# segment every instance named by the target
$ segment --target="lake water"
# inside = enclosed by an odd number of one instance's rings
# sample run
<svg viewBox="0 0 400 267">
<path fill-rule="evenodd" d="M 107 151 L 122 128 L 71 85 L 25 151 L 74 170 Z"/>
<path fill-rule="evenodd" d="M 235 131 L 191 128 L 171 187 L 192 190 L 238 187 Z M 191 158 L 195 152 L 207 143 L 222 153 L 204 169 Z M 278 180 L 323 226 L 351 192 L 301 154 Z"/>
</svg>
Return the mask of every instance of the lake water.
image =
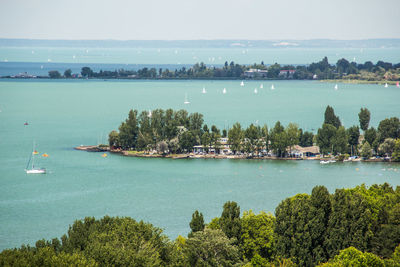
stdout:
<svg viewBox="0 0 400 267">
<path fill-rule="evenodd" d="M 18 246 L 24 243 L 32 244 L 40 238 L 60 237 L 76 219 L 92 216 L 99 218 L 107 214 L 113 216 L 130 216 L 139 220 L 144 220 L 164 229 L 169 238 L 187 234 L 192 213 L 197 209 L 203 213 L 207 222 L 212 218 L 221 214 L 223 204 L 229 200 L 237 201 L 242 211 L 250 209 L 273 212 L 281 200 L 298 193 L 310 193 L 314 185 L 325 185 L 332 193 L 335 188 L 351 187 L 364 183 L 368 185 L 387 182 L 394 186 L 400 185 L 400 165 L 385 163 L 340 163 L 320 165 L 318 161 L 181 160 L 128 158 L 113 154 L 103 159 L 100 153 L 90 153 L 73 150 L 75 146 L 106 142 L 108 133 L 119 125 L 127 116 L 129 109 L 147 110 L 158 108 L 186 109 L 190 112 L 199 112 L 203 114 L 208 125 L 215 124 L 221 129 L 229 127 L 238 120 L 244 127 L 252 123 L 265 124 L 271 128 L 278 119 L 285 125 L 290 122 L 297 122 L 303 129 L 315 131 L 321 125 L 326 105 L 331 105 L 346 127 L 358 123 L 358 113 L 361 107 L 366 107 L 372 112 L 371 125 L 376 127 L 381 119 L 394 116 L 400 117 L 400 89 L 395 86 L 340 84 L 338 91 L 333 90 L 335 84 L 310 81 L 256 81 L 246 82 L 244 87 L 240 87 L 240 81 L 126 81 L 0 80 L 0 249 Z M 49 173 L 45 175 L 27 175 L 24 171 L 34 141 L 39 152 L 49 154 L 48 158 L 39 157 L 38 165 L 47 168 Z M 190 105 L 182 104 L 187 93 Z M 200 93 L 204 85 L 208 94 Z M 254 94 L 254 88 L 258 88 L 258 94 Z M 228 91 L 222 95 L 223 87 Z M 270 89 L 273 82 L 275 90 Z M 260 89 L 261 82 L 265 88 Z"/>
<path fill-rule="evenodd" d="M 400 63 L 400 48 L 396 47 L 390 48 L 114 48 L 60 47 L 0 47 L 0 61 L 11 62 L 31 62 L 54 63 L 101 63 L 124 64 L 194 64 L 198 62 L 203 62 L 209 65 L 222 64 L 226 61 L 233 61 L 240 64 L 248 64 L 259 63 L 263 61 L 267 64 L 273 64 L 276 62 L 280 64 L 307 64 L 319 61 L 325 56 L 327 56 L 331 64 L 335 64 L 339 59 L 344 58 L 350 61 L 354 60 L 358 63 L 363 63 L 366 61 L 371 61 L 375 63 L 380 60 L 396 63 Z"/>
</svg>

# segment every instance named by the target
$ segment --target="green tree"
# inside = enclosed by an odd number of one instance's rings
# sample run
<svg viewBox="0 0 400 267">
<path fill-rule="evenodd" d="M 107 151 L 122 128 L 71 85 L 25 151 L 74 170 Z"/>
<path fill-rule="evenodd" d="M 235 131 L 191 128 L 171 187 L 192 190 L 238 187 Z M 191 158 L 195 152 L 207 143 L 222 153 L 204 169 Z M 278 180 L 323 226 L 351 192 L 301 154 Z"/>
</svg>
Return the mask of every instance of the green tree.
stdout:
<svg viewBox="0 0 400 267">
<path fill-rule="evenodd" d="M 206 151 L 208 154 L 209 150 L 211 143 L 211 137 L 209 133 L 208 132 L 204 132 L 201 138 L 201 142 L 203 146 L 205 151 Z"/>
<path fill-rule="evenodd" d="M 386 138 L 384 142 L 379 146 L 378 150 L 380 153 L 389 156 L 390 158 L 393 152 L 394 152 L 395 144 L 395 140 L 392 138 Z"/>
<path fill-rule="evenodd" d="M 119 135 L 117 131 L 114 130 L 110 132 L 109 137 L 109 144 L 110 148 L 116 148 L 120 146 Z"/>
<path fill-rule="evenodd" d="M 320 266 L 329 267 L 348 266 L 371 267 L 369 266 L 383 267 L 385 266 L 384 261 L 377 256 L 371 253 L 365 252 L 365 253 L 353 247 L 350 247 L 340 251 L 339 255 L 337 255 L 331 260 L 327 263 L 319 265 Z"/>
<path fill-rule="evenodd" d="M 334 110 L 331 106 L 328 105 L 325 111 L 324 120 L 324 124 L 330 124 L 336 127 L 337 128 L 342 125 L 341 124 L 339 117 L 335 115 Z"/>
<path fill-rule="evenodd" d="M 393 138 L 395 139 L 400 137 L 400 122 L 399 118 L 393 117 L 391 118 L 382 120 L 379 124 L 378 129 L 378 133 L 380 133 L 381 142 L 387 138 Z"/>
<path fill-rule="evenodd" d="M 364 158 L 369 159 L 372 155 L 372 149 L 369 143 L 368 142 L 367 140 L 363 145 L 361 149 L 361 156 Z"/>
<path fill-rule="evenodd" d="M 190 152 L 193 150 L 193 146 L 197 145 L 196 144 L 196 137 L 191 131 L 187 131 L 183 133 L 182 133 L 179 138 L 179 147 L 180 147 L 182 151 Z"/>
<path fill-rule="evenodd" d="M 278 120 L 273 128 L 270 133 L 271 147 L 276 155 L 279 157 L 283 157 L 286 153 L 286 150 L 289 144 L 287 134 L 284 129 L 284 128 L 280 123 Z"/>
<path fill-rule="evenodd" d="M 394 151 L 393 149 L 392 157 L 392 161 L 399 162 L 400 162 L 400 139 L 396 139 L 395 142 Z"/>
<path fill-rule="evenodd" d="M 60 72 L 56 70 L 53 70 L 48 72 L 49 78 L 54 79 L 61 78 L 61 76 Z"/>
<path fill-rule="evenodd" d="M 188 236 L 190 237 L 194 235 L 192 234 L 199 231 L 203 231 L 205 227 L 203 215 L 204 214 L 200 213 L 196 210 L 192 215 L 192 219 L 189 225 L 190 225 L 191 231 Z"/>
<path fill-rule="evenodd" d="M 64 77 L 67 78 L 71 78 L 72 77 L 72 73 L 71 69 L 68 69 L 64 71 Z"/>
<path fill-rule="evenodd" d="M 370 111 L 366 108 L 361 108 L 360 113 L 357 115 L 359 116 L 360 128 L 365 132 L 368 128 L 370 120 Z"/>
<path fill-rule="evenodd" d="M 323 154 L 327 154 L 334 151 L 333 150 L 334 140 L 336 136 L 336 131 L 337 131 L 336 127 L 331 124 L 326 124 L 326 123 L 322 125 L 322 128 L 318 129 L 317 138 L 316 136 L 317 142 L 317 144 L 320 148 L 321 153 Z"/>
<path fill-rule="evenodd" d="M 139 129 L 137 117 L 137 110 L 130 110 L 128 117 L 125 122 L 123 122 L 119 128 L 119 137 L 121 146 L 123 149 L 127 149 L 136 148 L 137 140 Z"/>
<path fill-rule="evenodd" d="M 92 77 L 94 73 L 93 72 L 90 67 L 82 67 L 81 71 L 81 75 L 84 77 L 87 77 L 88 78 Z"/>
<path fill-rule="evenodd" d="M 299 144 L 300 146 L 304 147 L 308 147 L 313 146 L 313 142 L 314 134 L 311 132 L 305 131 L 304 134 L 302 129 L 300 129 Z"/>
<path fill-rule="evenodd" d="M 251 210 L 247 212 L 245 211 L 241 220 L 241 232 L 240 247 L 243 253 L 245 259 L 250 260 L 256 255 L 258 255 L 268 261 L 271 261 L 275 253 L 274 227 L 275 219 L 273 215 L 261 212 L 256 216 Z"/>
<path fill-rule="evenodd" d="M 235 201 L 229 201 L 225 203 L 223 207 L 223 211 L 219 220 L 220 225 L 221 229 L 226 235 L 229 238 L 234 238 L 235 240 L 235 245 L 240 239 L 241 231 L 240 212 L 240 208 Z"/>
<path fill-rule="evenodd" d="M 347 149 L 347 142 L 348 144 L 347 138 L 346 131 L 344 127 L 342 126 L 340 126 L 337 130 L 332 140 L 333 151 L 335 154 L 339 153 L 344 154 L 342 153 L 346 153 Z"/>
<path fill-rule="evenodd" d="M 365 130 L 364 134 L 364 138 L 369 144 L 373 144 L 373 143 L 377 137 L 377 132 L 375 128 L 371 127 L 369 129 Z"/>
<path fill-rule="evenodd" d="M 229 129 L 228 134 L 229 142 L 231 146 L 231 150 L 236 154 L 236 152 L 241 151 L 242 145 L 242 141 L 244 136 L 240 123 L 235 123 L 231 129 Z"/>
<path fill-rule="evenodd" d="M 187 239 L 183 248 L 183 251 L 186 257 L 186 262 L 185 266 L 233 266 L 236 264 L 240 263 L 239 252 L 237 247 L 233 245 L 233 241 L 226 237 L 226 235 L 220 230 L 214 230 L 206 228 L 204 230 L 193 233 L 193 236 Z"/>
<path fill-rule="evenodd" d="M 293 123 L 289 123 L 285 130 L 287 138 L 287 143 L 291 153 L 291 150 L 292 146 L 297 145 L 299 142 L 300 135 L 300 131 L 297 124 Z"/>
<path fill-rule="evenodd" d="M 359 127 L 357 126 L 353 126 L 347 129 L 348 142 L 351 147 L 352 154 L 356 154 L 357 150 L 357 145 L 358 147 L 360 133 L 359 131 Z"/>
<path fill-rule="evenodd" d="M 244 132 L 245 142 L 245 151 L 248 153 L 255 153 L 259 147 L 260 137 L 261 134 L 259 130 L 255 125 L 251 124 Z"/>
</svg>

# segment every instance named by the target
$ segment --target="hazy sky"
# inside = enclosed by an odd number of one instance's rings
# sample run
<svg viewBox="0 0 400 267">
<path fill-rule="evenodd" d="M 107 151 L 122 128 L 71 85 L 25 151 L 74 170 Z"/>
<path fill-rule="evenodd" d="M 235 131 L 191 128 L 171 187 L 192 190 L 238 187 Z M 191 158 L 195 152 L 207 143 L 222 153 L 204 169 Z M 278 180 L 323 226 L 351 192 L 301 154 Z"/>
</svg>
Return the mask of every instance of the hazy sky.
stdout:
<svg viewBox="0 0 400 267">
<path fill-rule="evenodd" d="M 68 39 L 118 39 L 122 40 L 185 39 L 314 39 L 318 38 L 341 39 L 394 38 L 400 38 L 400 0 L 234 0 L 130 0 L 60 0 L 0 0 L 0 38 Z"/>
</svg>

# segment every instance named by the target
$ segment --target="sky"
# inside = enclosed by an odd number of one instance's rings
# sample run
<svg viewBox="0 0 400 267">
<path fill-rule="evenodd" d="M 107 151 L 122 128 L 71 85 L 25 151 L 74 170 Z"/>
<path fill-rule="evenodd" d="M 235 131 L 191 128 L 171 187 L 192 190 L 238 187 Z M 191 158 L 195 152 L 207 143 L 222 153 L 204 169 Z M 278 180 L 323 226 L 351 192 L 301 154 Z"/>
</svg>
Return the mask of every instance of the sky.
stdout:
<svg viewBox="0 0 400 267">
<path fill-rule="evenodd" d="M 295 39 L 299 40 L 310 39 L 340 39 L 345 40 L 383 38 L 400 38 L 400 0 L 141 0 L 13 0 L 0 0 L 0 38 L 57 39 L 81 39 L 90 40 L 94 39 L 137 40 L 178 40 L 223 39 L 274 40 Z"/>
</svg>

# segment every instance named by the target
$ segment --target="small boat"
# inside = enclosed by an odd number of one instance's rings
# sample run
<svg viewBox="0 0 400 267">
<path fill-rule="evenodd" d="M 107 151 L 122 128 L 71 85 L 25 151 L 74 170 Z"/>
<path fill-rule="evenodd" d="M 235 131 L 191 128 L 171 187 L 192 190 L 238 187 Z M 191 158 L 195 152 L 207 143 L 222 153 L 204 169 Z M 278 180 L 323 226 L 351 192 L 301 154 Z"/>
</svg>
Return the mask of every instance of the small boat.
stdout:
<svg viewBox="0 0 400 267">
<path fill-rule="evenodd" d="M 337 90 L 338 90 L 338 86 L 339 85 L 335 84 L 334 89 Z"/>
<path fill-rule="evenodd" d="M 244 86 L 244 81 L 241 81 L 240 86 L 244 87 L 242 86 Z"/>
<path fill-rule="evenodd" d="M 254 94 L 257 94 L 258 92 L 257 88 L 254 89 Z"/>
<path fill-rule="evenodd" d="M 399 82 L 397 81 L 396 85 L 399 89 L 400 85 Z"/>
<path fill-rule="evenodd" d="M 226 88 L 224 88 L 222 92 L 224 94 L 226 94 L 227 90 L 226 92 Z"/>
<path fill-rule="evenodd" d="M 207 93 L 205 87 L 203 87 L 202 93 L 205 94 Z"/>
<path fill-rule="evenodd" d="M 24 124 L 25 126 L 29 125 L 28 122 L 25 122 Z"/>
<path fill-rule="evenodd" d="M 321 160 L 320 163 L 321 164 L 327 164 L 331 162 L 325 160 Z"/>
<path fill-rule="evenodd" d="M 388 86 L 388 84 L 386 82 L 384 86 L 386 89 Z"/>
<path fill-rule="evenodd" d="M 260 87 L 260 89 L 263 89 L 263 84 L 261 84 Z"/>
<path fill-rule="evenodd" d="M 35 167 L 34 163 L 34 159 L 35 155 L 39 154 L 33 147 L 33 150 L 29 159 L 25 170 L 27 174 L 44 174 L 46 173 L 46 169 L 44 168 L 39 168 Z"/>
<path fill-rule="evenodd" d="M 187 94 L 185 94 L 185 97 L 184 104 L 190 104 L 190 103 L 187 98 Z"/>
<path fill-rule="evenodd" d="M 275 88 L 273 84 L 272 83 L 271 90 L 274 90 Z"/>
</svg>

